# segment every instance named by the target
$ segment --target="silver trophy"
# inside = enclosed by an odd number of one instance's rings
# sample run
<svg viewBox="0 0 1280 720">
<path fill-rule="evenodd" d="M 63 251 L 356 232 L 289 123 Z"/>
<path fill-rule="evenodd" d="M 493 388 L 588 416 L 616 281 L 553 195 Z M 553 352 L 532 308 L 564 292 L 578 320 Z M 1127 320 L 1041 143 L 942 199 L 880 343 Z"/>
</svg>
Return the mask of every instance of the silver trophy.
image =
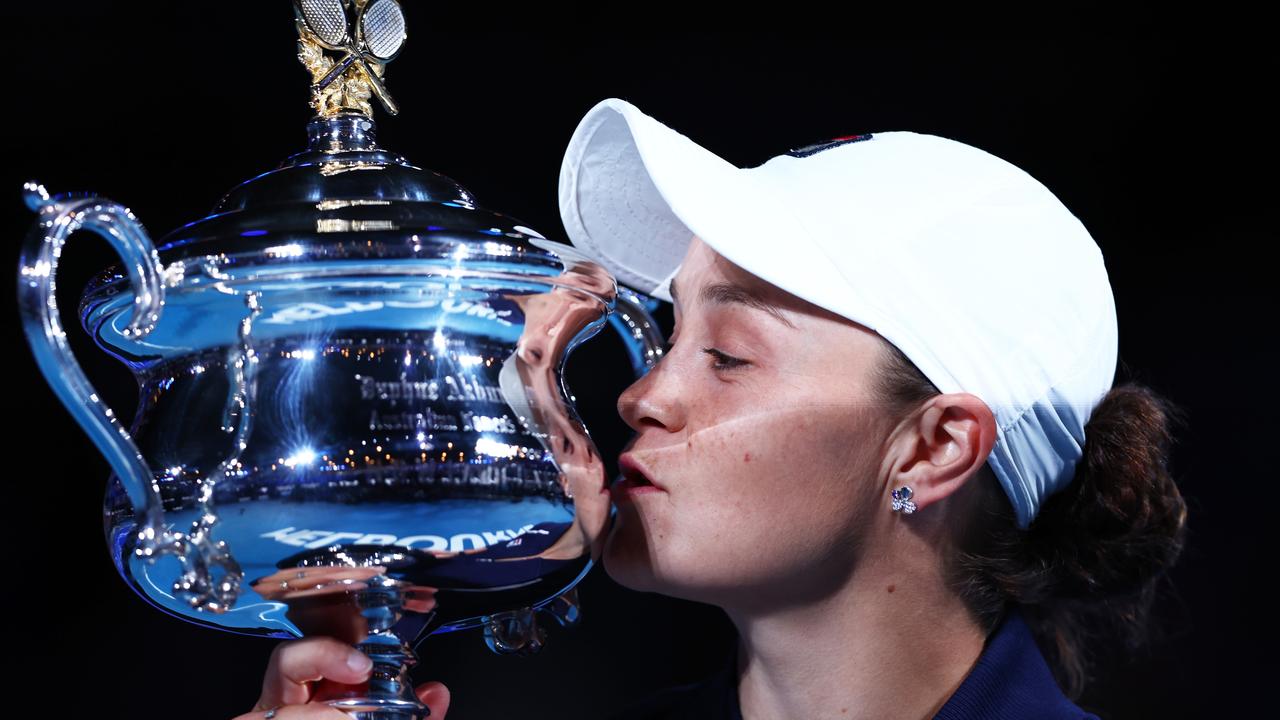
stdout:
<svg viewBox="0 0 1280 720">
<path fill-rule="evenodd" d="M 21 250 L 18 293 L 25 333 L 43 375 L 113 469 L 105 495 L 104 526 L 111 554 L 125 583 L 156 607 L 191 622 L 239 633 L 285 639 L 320 634 L 343 638 L 374 659 L 368 686 L 322 699 L 358 718 L 385 720 L 428 717 L 407 676 L 418 641 L 433 633 L 479 628 L 495 653 L 533 653 L 543 645 L 547 620 L 570 626 L 579 616 L 575 587 L 599 557 L 611 506 L 604 467 L 561 376 L 568 353 L 608 322 L 621 332 L 638 375 L 659 359 L 664 341 L 651 316 L 656 301 L 620 287 L 599 263 L 505 215 L 484 208 L 459 184 L 377 146 L 368 98 L 374 93 L 389 104 L 380 76 L 404 39 L 404 19 L 395 0 L 351 3 L 296 1 L 300 58 L 312 75 L 315 116 L 307 125 L 308 148 L 227 193 L 208 216 L 172 231 L 156 247 L 136 217 L 120 203 L 81 194 L 51 195 L 33 181 L 23 189 L 27 205 L 39 215 Z M 101 401 L 75 362 L 60 324 L 53 286 L 64 242 L 79 229 L 99 233 L 123 260 L 95 276 L 83 293 L 78 315 L 97 344 L 132 369 L 140 388 L 139 412 L 127 428 Z M 357 12 L 357 32 L 346 29 L 348 9 Z"/>
</svg>

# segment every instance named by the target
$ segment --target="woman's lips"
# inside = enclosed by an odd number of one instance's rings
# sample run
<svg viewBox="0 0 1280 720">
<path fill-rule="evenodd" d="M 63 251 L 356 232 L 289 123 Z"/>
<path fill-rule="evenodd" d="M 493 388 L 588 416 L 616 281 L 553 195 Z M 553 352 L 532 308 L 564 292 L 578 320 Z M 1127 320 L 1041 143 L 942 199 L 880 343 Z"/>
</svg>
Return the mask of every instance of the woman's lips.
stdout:
<svg viewBox="0 0 1280 720">
<path fill-rule="evenodd" d="M 630 502 L 632 496 L 638 495 L 663 493 L 664 491 L 652 485 L 636 485 L 631 481 L 625 480 L 617 482 L 610 487 L 610 491 L 612 499 L 616 503 Z"/>
<path fill-rule="evenodd" d="M 624 501 L 633 495 L 649 493 L 666 492 L 663 487 L 652 481 L 652 477 L 640 466 L 633 456 L 628 453 L 619 457 L 620 475 L 609 488 L 614 501 Z"/>
</svg>

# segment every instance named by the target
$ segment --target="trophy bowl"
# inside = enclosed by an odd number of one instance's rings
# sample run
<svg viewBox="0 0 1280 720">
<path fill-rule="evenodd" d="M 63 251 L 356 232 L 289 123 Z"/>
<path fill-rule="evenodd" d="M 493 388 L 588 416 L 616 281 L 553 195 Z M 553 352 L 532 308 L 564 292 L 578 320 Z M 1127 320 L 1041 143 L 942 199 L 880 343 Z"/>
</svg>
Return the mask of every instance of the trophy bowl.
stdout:
<svg viewBox="0 0 1280 720">
<path fill-rule="evenodd" d="M 104 534 L 120 577 L 147 602 L 184 620 L 230 632 L 285 639 L 321 634 L 345 639 L 375 660 L 368 686 L 322 698 L 357 718 L 426 718 L 407 677 L 417 641 L 431 634 L 479 627 L 494 652 L 529 654 L 542 647 L 547 619 L 569 626 L 580 616 L 575 586 L 599 558 L 611 509 L 605 466 L 575 408 L 562 371 L 569 353 L 608 322 L 624 337 L 637 376 L 661 357 L 664 340 L 650 314 L 658 302 L 621 287 L 599 263 L 509 217 L 482 207 L 464 187 L 378 146 L 367 98 L 377 96 L 395 112 L 379 76 L 398 48 L 364 14 L 398 22 L 383 0 L 361 4 L 354 37 L 377 36 L 378 49 L 340 37 L 310 13 L 326 11 L 326 3 L 298 3 L 299 54 L 315 81 L 307 148 L 227 193 L 208 216 L 178 228 L 153 244 L 139 220 L 123 205 L 85 193 L 52 195 L 36 182 L 26 183 L 23 198 L 38 217 L 22 247 L 17 292 L 24 330 L 43 376 L 113 469 L 104 497 Z M 71 354 L 53 296 L 58 261 L 67 238 L 82 228 L 105 237 L 122 261 L 96 275 L 82 294 L 78 317 L 97 345 L 130 368 L 139 386 L 139 408 L 128 428 L 102 403 Z M 344 60 L 319 51 L 350 47 Z M 309 22 L 332 35 L 321 44 Z"/>
</svg>

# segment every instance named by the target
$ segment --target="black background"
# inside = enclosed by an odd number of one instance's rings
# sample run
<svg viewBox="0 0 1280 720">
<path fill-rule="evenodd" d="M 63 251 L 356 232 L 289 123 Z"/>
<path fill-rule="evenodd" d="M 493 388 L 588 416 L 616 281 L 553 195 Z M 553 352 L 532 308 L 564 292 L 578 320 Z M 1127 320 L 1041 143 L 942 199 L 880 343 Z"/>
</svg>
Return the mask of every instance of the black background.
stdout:
<svg viewBox="0 0 1280 720">
<path fill-rule="evenodd" d="M 512 16 L 492 5 L 455 8 L 407 0 L 408 43 L 385 77 L 402 113 L 392 119 L 377 109 L 380 144 L 462 183 L 484 204 L 562 241 L 556 182 L 565 145 L 582 114 L 604 97 L 621 97 L 742 168 L 790 149 L 842 134 L 907 129 L 955 138 L 1002 156 L 1043 181 L 1084 221 L 1103 250 L 1116 298 L 1122 362 L 1136 378 L 1189 409 L 1191 423 L 1175 445 L 1173 463 L 1191 508 L 1189 545 L 1157 612 L 1170 637 L 1142 657 L 1112 657 L 1080 704 L 1108 718 L 1225 716 L 1262 703 L 1276 673 L 1276 618 L 1267 598 L 1273 571 L 1275 394 L 1263 370 L 1274 369 L 1275 285 L 1268 260 L 1276 238 L 1276 115 L 1266 101 L 1278 77 L 1274 42 L 1256 17 L 1117 14 L 1077 5 L 1051 16 L 906 11 L 896 17 L 850 11 L 837 16 L 788 3 L 751 16 L 696 23 L 682 13 L 631 8 Z M 20 201 L 21 182 L 36 179 L 51 191 L 88 190 L 130 206 L 155 238 L 208 212 L 225 191 L 302 148 L 309 111 L 306 73 L 296 61 L 292 10 L 282 1 L 219 4 L 65 3 L 6 7 L 6 145 L 0 193 L 13 260 L 33 218 Z M 230 718 L 253 706 L 268 656 L 276 642 L 198 628 L 163 614 L 137 598 L 114 571 L 101 532 L 101 499 L 109 469 L 39 375 L 11 303 L 7 318 L 11 365 L 5 552 L 12 558 L 4 619 L 11 631 L 10 713 L 38 703 L 63 718 L 79 712 L 141 718 Z M 598 566 L 580 586 L 584 617 L 578 629 L 556 632 L 537 658 L 496 657 L 472 631 L 435 637 L 420 646 L 415 680 L 442 679 L 454 692 L 449 718 L 596 718 L 660 687 L 701 677 L 716 666 L 734 635 L 719 609 L 620 588 Z M 67 246 L 57 279 L 63 322 L 91 381 L 120 417 L 131 419 L 137 402 L 132 376 L 91 344 L 74 315 L 78 293 L 93 272 L 117 260 L 101 237 L 82 232 Z M 629 379 L 620 342 L 603 333 L 569 358 L 567 380 L 610 468 L 628 434 L 613 405 Z"/>
</svg>

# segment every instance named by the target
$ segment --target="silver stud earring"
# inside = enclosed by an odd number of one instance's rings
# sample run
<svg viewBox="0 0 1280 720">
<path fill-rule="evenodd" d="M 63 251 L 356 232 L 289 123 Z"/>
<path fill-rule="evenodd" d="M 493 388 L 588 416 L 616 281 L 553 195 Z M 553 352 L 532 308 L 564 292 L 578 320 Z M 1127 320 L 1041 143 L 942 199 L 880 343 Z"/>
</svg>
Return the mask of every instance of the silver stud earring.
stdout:
<svg viewBox="0 0 1280 720">
<path fill-rule="evenodd" d="M 910 486 L 903 486 L 896 490 L 892 491 L 892 510 L 896 512 L 900 511 L 906 514 L 912 514 L 916 509 L 916 504 L 910 500 L 913 494 Z"/>
</svg>

